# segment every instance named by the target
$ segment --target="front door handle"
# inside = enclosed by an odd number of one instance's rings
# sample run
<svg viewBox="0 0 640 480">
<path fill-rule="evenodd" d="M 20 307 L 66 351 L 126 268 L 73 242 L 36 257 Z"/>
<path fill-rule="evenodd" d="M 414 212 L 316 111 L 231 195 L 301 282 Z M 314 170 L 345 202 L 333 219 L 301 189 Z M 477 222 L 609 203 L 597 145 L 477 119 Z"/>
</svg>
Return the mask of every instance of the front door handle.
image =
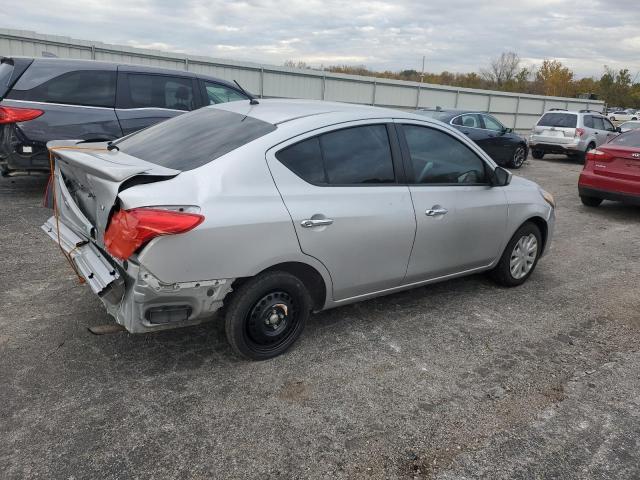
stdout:
<svg viewBox="0 0 640 480">
<path fill-rule="evenodd" d="M 320 226 L 327 226 L 332 224 L 333 223 L 333 219 L 325 218 L 323 219 L 306 219 L 301 221 L 301 226 L 305 228 L 310 228 Z"/>
<path fill-rule="evenodd" d="M 434 217 L 436 216 L 440 216 L 444 215 L 448 213 L 448 210 L 442 207 L 436 206 L 433 207 L 433 208 L 426 210 L 425 215 L 428 216 Z"/>
</svg>

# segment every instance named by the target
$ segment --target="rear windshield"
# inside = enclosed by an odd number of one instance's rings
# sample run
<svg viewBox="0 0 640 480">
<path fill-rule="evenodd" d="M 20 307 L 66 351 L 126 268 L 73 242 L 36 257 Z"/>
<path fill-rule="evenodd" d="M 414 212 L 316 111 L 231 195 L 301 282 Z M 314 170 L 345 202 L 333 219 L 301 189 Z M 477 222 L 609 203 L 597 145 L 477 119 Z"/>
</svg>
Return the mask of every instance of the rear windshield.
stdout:
<svg viewBox="0 0 640 480">
<path fill-rule="evenodd" d="M 542 116 L 538 122 L 537 126 L 560 127 L 575 128 L 577 125 L 577 115 L 573 114 L 565 113 L 557 113 L 547 113 Z"/>
<path fill-rule="evenodd" d="M 122 152 L 161 166 L 183 171 L 195 169 L 250 142 L 275 130 L 275 125 L 247 116 L 211 107 L 206 107 L 168 120 L 126 137 L 115 143 Z"/>
<path fill-rule="evenodd" d="M 13 64 L 6 62 L 2 62 L 0 65 L 0 98 L 2 98 L 5 94 L 8 89 L 11 78 L 14 68 Z"/>
<path fill-rule="evenodd" d="M 626 146 L 629 147 L 640 147 L 640 130 L 633 130 L 622 134 L 616 137 L 609 142 L 609 144 Z"/>
</svg>

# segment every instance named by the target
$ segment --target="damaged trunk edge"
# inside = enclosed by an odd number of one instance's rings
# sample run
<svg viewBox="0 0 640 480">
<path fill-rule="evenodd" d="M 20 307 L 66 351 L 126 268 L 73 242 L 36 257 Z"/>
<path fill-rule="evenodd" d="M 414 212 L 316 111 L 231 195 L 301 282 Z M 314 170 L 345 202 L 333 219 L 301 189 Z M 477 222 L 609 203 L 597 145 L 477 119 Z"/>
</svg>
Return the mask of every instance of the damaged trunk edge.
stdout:
<svg viewBox="0 0 640 480">
<path fill-rule="evenodd" d="M 179 171 L 161 167 L 117 151 L 106 151 L 106 144 L 78 145 L 77 141 L 49 142 L 55 156 L 55 198 L 59 218 L 50 217 L 42 228 L 67 254 L 94 293 L 99 296 L 110 315 L 131 333 L 141 333 L 197 324 L 215 317 L 214 313 L 222 307 L 223 298 L 231 291 L 234 279 L 208 279 L 197 281 L 170 283 L 163 282 L 137 261 L 136 257 L 123 261 L 114 258 L 105 251 L 104 235 L 111 216 L 119 207 L 119 193 L 138 185 L 168 180 L 178 175 Z"/>
</svg>

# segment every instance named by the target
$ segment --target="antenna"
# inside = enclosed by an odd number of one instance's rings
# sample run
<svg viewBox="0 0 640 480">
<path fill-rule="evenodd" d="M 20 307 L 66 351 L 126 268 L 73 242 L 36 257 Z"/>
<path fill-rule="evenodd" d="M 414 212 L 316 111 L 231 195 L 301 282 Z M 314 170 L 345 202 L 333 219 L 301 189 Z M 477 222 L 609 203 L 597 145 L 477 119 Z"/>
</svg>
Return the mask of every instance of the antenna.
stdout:
<svg viewBox="0 0 640 480">
<path fill-rule="evenodd" d="M 255 105 L 259 104 L 258 100 L 249 93 L 234 79 L 234 82 L 244 94 L 248 97 L 250 101 L 250 105 Z"/>
</svg>

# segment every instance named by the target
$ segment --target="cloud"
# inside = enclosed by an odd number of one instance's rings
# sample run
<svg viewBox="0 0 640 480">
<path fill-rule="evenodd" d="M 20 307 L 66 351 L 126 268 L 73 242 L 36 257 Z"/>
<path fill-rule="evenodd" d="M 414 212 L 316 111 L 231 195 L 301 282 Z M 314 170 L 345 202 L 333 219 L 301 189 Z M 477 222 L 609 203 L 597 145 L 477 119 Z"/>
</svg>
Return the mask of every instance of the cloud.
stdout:
<svg viewBox="0 0 640 480">
<path fill-rule="evenodd" d="M 183 0 L 145 0 L 134 2 L 119 0 L 84 0 L 80 17 L 77 1 L 65 0 L 52 1 L 32 0 L 21 3 L 20 9 L 4 9 L 0 14 L 0 24 L 7 27 L 127 45 L 132 45 L 280 65 L 286 60 L 305 61 L 314 65 L 342 63 L 366 65 L 371 68 L 397 70 L 421 67 L 422 55 L 427 56 L 427 71 L 476 71 L 505 50 L 517 51 L 528 63 L 538 63 L 545 58 L 559 58 L 580 76 L 599 75 L 605 65 L 639 71 L 640 13 L 636 0 L 618 0 L 614 7 L 609 0 L 583 0 L 578 4 L 561 0 L 521 0 L 517 2 L 464 0 L 412 0 L 378 1 L 296 0 L 287 1 L 265 0 Z"/>
</svg>

